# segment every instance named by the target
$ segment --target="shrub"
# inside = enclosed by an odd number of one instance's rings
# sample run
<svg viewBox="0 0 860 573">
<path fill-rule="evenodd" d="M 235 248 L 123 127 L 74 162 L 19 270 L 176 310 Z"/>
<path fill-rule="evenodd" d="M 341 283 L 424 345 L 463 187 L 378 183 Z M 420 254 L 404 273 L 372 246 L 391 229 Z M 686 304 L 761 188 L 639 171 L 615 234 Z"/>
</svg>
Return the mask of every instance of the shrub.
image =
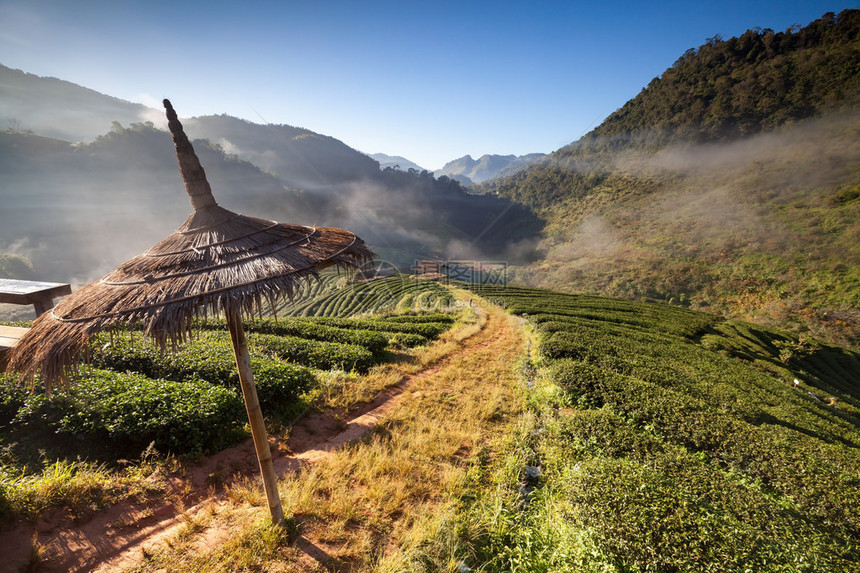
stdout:
<svg viewBox="0 0 860 573">
<path fill-rule="evenodd" d="M 366 371 L 376 362 L 374 355 L 363 347 L 353 344 L 343 344 L 331 342 L 311 341 L 301 338 L 286 336 L 279 336 L 264 334 L 252 334 L 249 338 L 249 343 L 258 349 L 271 353 L 280 358 L 294 361 L 320 369 L 336 369 Z"/>
<path fill-rule="evenodd" d="M 200 332 L 194 339 L 172 352 L 163 352 L 136 333 L 117 336 L 112 341 L 104 334 L 95 337 L 92 346 L 92 364 L 99 368 L 136 372 L 150 377 L 178 381 L 186 381 L 200 379 L 239 391 L 239 380 L 234 355 L 226 332 Z M 257 352 L 251 352 L 251 364 L 261 405 L 266 411 L 276 411 L 284 407 L 315 384 L 315 376 L 307 368 L 263 355 Z"/>
<path fill-rule="evenodd" d="M 595 532 L 600 547 L 630 568 L 653 571 L 760 571 L 767 570 L 848 571 L 856 559 L 850 543 L 835 533 L 818 530 L 801 515 L 717 469 L 681 452 L 658 454 L 648 460 L 597 458 L 582 463 L 567 484 L 569 498 L 574 507 L 573 514 L 582 526 Z"/>
<path fill-rule="evenodd" d="M 396 348 L 411 348 L 429 343 L 427 338 L 418 334 L 403 333 L 399 332 L 395 332 L 393 333 L 388 333 L 387 338 L 389 346 Z"/>
<path fill-rule="evenodd" d="M 449 313 L 407 313 L 382 317 L 385 322 L 394 323 L 422 323 L 431 322 L 452 324 L 456 321 L 456 317 Z"/>
<path fill-rule="evenodd" d="M 17 414 L 16 421 L 24 426 L 45 427 L 83 439 L 105 440 L 122 449 L 130 448 L 143 449 L 151 443 L 161 452 L 187 453 L 216 450 L 235 441 L 245 416 L 242 402 L 236 393 L 200 380 L 183 382 L 150 379 L 139 374 L 121 373 L 94 369 L 89 371 L 68 390 L 55 393 L 49 398 L 40 393 L 29 396 Z"/>
<path fill-rule="evenodd" d="M 663 445 L 651 435 L 638 431 L 614 413 L 606 410 L 584 410 L 561 416 L 547 438 L 566 451 L 565 457 L 572 459 L 580 459 L 597 455 L 616 458 L 629 457 L 640 460 L 644 460 L 663 451 Z"/>
<path fill-rule="evenodd" d="M 16 415 L 21 406 L 23 406 L 28 393 L 26 389 L 15 380 L 13 376 L 4 373 L 0 373 L 0 430 L 9 425 Z"/>
<path fill-rule="evenodd" d="M 435 339 L 443 332 L 450 328 L 450 324 L 446 323 L 431 322 L 423 323 L 403 323 L 381 319 L 358 319 L 327 317 L 320 317 L 315 319 L 322 324 L 344 328 L 353 328 L 370 330 L 374 331 L 408 333 L 411 334 L 418 334 L 428 339 Z"/>
<path fill-rule="evenodd" d="M 361 346 L 375 355 L 382 354 L 389 342 L 383 334 L 368 330 L 342 328 L 321 324 L 317 320 L 300 319 L 291 319 L 281 320 L 265 319 L 254 323 L 248 326 L 247 330 L 254 333 L 269 334 L 283 336 L 291 336 L 307 339 Z"/>
</svg>

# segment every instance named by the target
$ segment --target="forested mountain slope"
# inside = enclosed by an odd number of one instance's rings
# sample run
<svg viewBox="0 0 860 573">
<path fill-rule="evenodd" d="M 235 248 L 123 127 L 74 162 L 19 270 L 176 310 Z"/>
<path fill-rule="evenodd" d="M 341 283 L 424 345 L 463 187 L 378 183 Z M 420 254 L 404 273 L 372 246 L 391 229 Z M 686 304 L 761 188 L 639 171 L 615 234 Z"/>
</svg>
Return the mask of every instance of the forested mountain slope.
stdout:
<svg viewBox="0 0 860 573">
<path fill-rule="evenodd" d="M 715 38 L 683 55 L 673 66 L 586 137 L 552 154 L 548 160 L 481 189 L 532 207 L 548 221 L 541 261 L 518 270 L 517 279 L 532 285 L 636 299 L 656 299 L 797 328 L 842 343 L 857 344 L 860 329 L 860 99 L 860 10 L 847 10 L 836 16 L 828 14 L 804 28 L 778 33 L 768 30 L 753 30 L 725 41 Z"/>
<path fill-rule="evenodd" d="M 817 115 L 826 110 L 847 105 L 854 107 L 860 102 L 860 10 L 845 10 L 837 16 L 830 13 L 804 27 L 778 32 L 768 29 L 754 29 L 727 40 L 715 36 L 697 49 L 689 49 L 672 66 L 585 137 L 580 144 L 611 143 L 612 148 L 639 146 L 653 148 L 679 140 L 700 142 L 730 140 Z M 578 144 L 560 151 L 562 155 L 575 154 Z"/>
</svg>

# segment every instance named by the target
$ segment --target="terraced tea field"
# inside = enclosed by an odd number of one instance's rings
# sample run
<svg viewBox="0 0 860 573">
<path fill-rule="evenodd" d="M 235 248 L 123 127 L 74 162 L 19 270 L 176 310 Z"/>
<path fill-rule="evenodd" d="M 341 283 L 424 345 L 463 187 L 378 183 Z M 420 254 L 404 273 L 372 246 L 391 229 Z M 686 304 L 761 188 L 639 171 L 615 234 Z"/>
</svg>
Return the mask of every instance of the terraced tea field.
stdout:
<svg viewBox="0 0 860 573">
<path fill-rule="evenodd" d="M 390 276 L 297 300 L 296 318 L 257 320 L 247 326 L 264 411 L 279 413 L 285 429 L 322 385 L 329 407 L 386 399 L 386 385 L 377 374 L 383 366 L 421 378 L 422 384 L 403 393 L 399 410 L 379 415 L 365 439 L 337 449 L 327 460 L 299 467 L 281 483 L 294 532 L 277 532 L 243 516 L 266 514 L 256 481 L 231 492 L 223 506 L 188 518 L 187 531 L 133 570 L 194 571 L 214 563 L 250 564 L 256 569 L 520 571 L 853 571 L 860 557 L 860 354 L 805 337 L 677 307 L 513 287 L 471 287 L 472 306 L 455 315 L 426 309 L 455 307 L 454 291 L 434 283 Z M 241 433 L 242 414 L 223 323 L 206 320 L 191 343 L 168 356 L 142 342 L 135 331 L 93 341 L 93 365 L 73 392 L 53 398 L 26 396 L 6 384 L 0 408 L 6 472 L 1 479 L 14 504 L 21 504 L 22 458 L 12 464 L 28 435 L 98 442 L 117 451 L 156 442 L 158 447 L 191 453 L 215 449 Z M 219 526 L 241 541 L 239 548 L 219 540 L 205 559 L 196 553 Z M 466 327 L 455 317 L 469 314 L 485 320 Z M 78 467 L 43 463 L 45 473 Z M 397 309 L 418 309 L 420 314 L 395 314 Z M 409 367 L 408 357 L 424 357 Z M 342 418 L 327 419 L 336 429 Z"/>
<path fill-rule="evenodd" d="M 189 341 L 168 353 L 147 341 L 140 330 L 99 334 L 91 340 L 90 361 L 70 390 L 48 397 L 38 391 L 31 395 L 0 375 L 0 437 L 11 455 L 16 449 L 62 452 L 67 446 L 84 455 L 110 459 L 137 455 L 150 444 L 163 453 L 184 454 L 216 451 L 240 437 L 245 417 L 238 389 L 238 376 L 226 324 L 221 319 L 201 322 Z M 268 416 L 287 422 L 303 410 L 318 384 L 318 378 L 327 371 L 364 372 L 391 359 L 396 351 L 428 344 L 451 326 L 456 318 L 450 314 L 410 315 L 405 323 L 402 316 L 361 319 L 336 318 L 260 319 L 248 325 L 251 362 L 262 407 Z M 38 467 L 40 460 L 20 454 L 20 466 Z M 18 471 L 12 463 L 9 476 Z"/>
<path fill-rule="evenodd" d="M 474 562 L 491 571 L 534 570 L 775 571 L 855 571 L 860 560 L 860 354 L 781 332 L 675 307 L 563 294 L 533 289 L 485 287 L 474 292 L 528 319 L 535 336 L 531 377 L 532 425 L 509 454 L 540 470 L 538 478 L 522 472 L 503 494 L 485 494 L 460 520 L 468 524 L 464 539 L 478 540 Z M 523 509 L 523 487 L 530 491 Z"/>
<path fill-rule="evenodd" d="M 455 303 L 452 294 L 444 287 L 434 282 L 413 278 L 408 275 L 395 275 L 360 282 L 341 289 L 332 291 L 324 289 L 318 293 L 310 292 L 278 311 L 285 316 L 304 317 L 345 317 L 377 313 L 386 313 L 414 311 L 434 311 L 447 309 Z"/>
</svg>

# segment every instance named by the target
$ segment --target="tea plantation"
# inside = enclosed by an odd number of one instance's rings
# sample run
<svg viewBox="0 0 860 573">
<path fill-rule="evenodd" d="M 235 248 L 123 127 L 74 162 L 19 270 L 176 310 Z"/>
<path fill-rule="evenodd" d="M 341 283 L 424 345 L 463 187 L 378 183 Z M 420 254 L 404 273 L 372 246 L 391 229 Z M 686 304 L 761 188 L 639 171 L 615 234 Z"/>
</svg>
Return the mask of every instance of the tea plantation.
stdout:
<svg viewBox="0 0 860 573">
<path fill-rule="evenodd" d="M 290 316 L 318 316 L 343 317 L 384 312 L 427 311 L 444 309 L 454 304 L 454 297 L 446 288 L 434 282 L 413 278 L 408 275 L 400 274 L 357 283 L 338 290 L 323 290 L 316 294 L 309 294 L 280 312 Z"/>
<path fill-rule="evenodd" d="M 513 287 L 459 285 L 474 291 L 476 304 L 496 304 L 519 316 L 532 344 L 521 364 L 526 415 L 510 429 L 505 441 L 476 452 L 450 514 L 438 516 L 450 525 L 429 531 L 414 566 L 435 562 L 433 552 L 456 556 L 459 563 L 486 571 L 859 571 L 860 556 L 860 354 L 805 337 L 677 307 Z M 109 461 L 154 445 L 159 451 L 186 454 L 211 452 L 244 437 L 245 416 L 226 327 L 221 320 L 204 320 L 187 343 L 169 353 L 152 346 L 135 329 L 99 335 L 91 343 L 91 360 L 72 389 L 50 396 L 26 393 L 7 378 L 0 383 L 0 487 L 74 453 Z M 252 364 L 264 413 L 288 423 L 317 386 L 320 373 L 333 368 L 361 373 L 391 357 L 394 351 L 426 343 L 451 327 L 457 315 L 429 310 L 452 305 L 452 294 L 436 283 L 391 277 L 314 295 L 295 303 L 299 316 L 286 319 L 261 318 L 247 324 Z M 411 314 L 387 314 L 398 310 L 413 309 Z"/>
<path fill-rule="evenodd" d="M 469 559 L 491 571 L 860 571 L 860 354 L 781 332 L 676 307 L 555 293 L 536 289 L 477 287 L 474 292 L 527 319 L 534 331 L 535 346 L 526 373 L 533 421 L 522 428 L 511 459 L 523 464 L 504 481 L 498 468 L 475 476 L 474 500 L 465 505 L 458 536 L 470 545 Z M 495 483 L 496 493 L 487 494 L 486 482 Z"/>
<path fill-rule="evenodd" d="M 243 428 L 246 420 L 230 338 L 223 320 L 202 320 L 187 341 L 176 349 L 161 349 L 146 340 L 138 328 L 98 334 L 91 339 L 90 359 L 71 388 L 47 396 L 38 389 L 33 394 L 14 383 L 11 375 L 0 375 L 0 465 L 11 473 L 36 470 L 47 458 L 79 456 L 110 461 L 135 456 L 152 444 L 160 453 L 187 454 L 213 452 L 244 437 Z M 440 313 L 358 319 L 261 319 L 247 324 L 251 361 L 260 402 L 267 417 L 289 423 L 306 405 L 304 397 L 318 385 L 318 372 L 332 370 L 363 372 L 391 358 L 393 350 L 426 344 L 453 325 L 454 315 Z"/>
</svg>

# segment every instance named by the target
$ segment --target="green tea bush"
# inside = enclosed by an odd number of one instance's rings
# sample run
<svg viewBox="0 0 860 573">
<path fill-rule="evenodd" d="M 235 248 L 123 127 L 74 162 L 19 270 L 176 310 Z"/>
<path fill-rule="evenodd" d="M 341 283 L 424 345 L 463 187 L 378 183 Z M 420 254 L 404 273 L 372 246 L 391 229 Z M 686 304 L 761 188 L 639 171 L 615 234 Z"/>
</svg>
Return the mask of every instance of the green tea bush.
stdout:
<svg viewBox="0 0 860 573">
<path fill-rule="evenodd" d="M 835 532 L 818 529 L 792 507 L 785 507 L 728 474 L 681 452 L 655 454 L 647 459 L 597 457 L 580 463 L 576 470 L 568 474 L 566 485 L 574 519 L 597 536 L 598 546 L 611 555 L 626 569 L 646 571 L 711 571 L 718 572 L 773 571 L 848 571 L 854 568 L 858 556 L 850 543 Z"/>
<path fill-rule="evenodd" d="M 426 344 L 430 341 L 425 337 L 418 334 L 403 333 L 399 332 L 395 332 L 393 333 L 387 333 L 388 346 L 395 348 L 411 348 Z"/>
<path fill-rule="evenodd" d="M 424 323 L 429 322 L 453 324 L 456 320 L 455 316 L 449 313 L 407 313 L 381 317 L 384 321 L 391 323 Z"/>
<path fill-rule="evenodd" d="M 181 381 L 200 379 L 239 391 L 239 380 L 234 355 L 226 332 L 199 332 L 192 340 L 171 352 L 164 352 L 144 339 L 137 333 L 127 333 L 115 336 L 112 342 L 106 334 L 95 336 L 92 346 L 92 364 L 99 368 L 135 372 L 154 378 Z M 261 406 L 268 411 L 276 411 L 285 407 L 316 383 L 313 372 L 302 366 L 285 362 L 256 352 L 251 353 L 251 364 Z"/>
<path fill-rule="evenodd" d="M 599 455 L 614 458 L 628 457 L 643 460 L 665 451 L 662 443 L 650 434 L 637 430 L 617 415 L 606 409 L 574 411 L 567 415 L 560 416 L 547 437 L 555 446 L 563 448 L 568 459 L 577 460 Z"/>
<path fill-rule="evenodd" d="M 40 392 L 28 397 L 16 416 L 15 422 L 25 427 L 46 427 L 54 431 L 70 434 L 81 439 L 94 439 L 109 442 L 121 449 L 133 448 L 144 449 L 151 443 L 161 452 L 186 453 L 216 450 L 235 441 L 240 432 L 245 416 L 242 400 L 232 391 L 200 380 L 181 382 L 151 379 L 139 374 L 121 373 L 91 369 L 66 391 L 56 392 L 49 398 Z"/>
<path fill-rule="evenodd" d="M 778 425 L 755 426 L 719 411 L 705 402 L 675 391 L 633 378 L 605 371 L 591 365 L 573 361 L 558 361 L 550 375 L 562 387 L 583 393 L 640 428 L 647 428 L 667 442 L 701 453 L 725 466 L 742 473 L 789 498 L 811 516 L 850 537 L 860 539 L 860 487 L 851 476 L 860 475 L 860 460 L 854 451 L 832 445 Z M 834 484 L 847 484 L 846 488 L 835 487 Z"/>
<path fill-rule="evenodd" d="M 27 396 L 28 392 L 23 386 L 17 383 L 13 376 L 0 372 L 0 431 L 10 424 L 25 401 Z"/>
<path fill-rule="evenodd" d="M 249 324 L 247 328 L 248 332 L 285 336 L 291 336 L 307 339 L 361 346 L 375 355 L 381 354 L 385 349 L 388 343 L 387 338 L 378 332 L 366 330 L 342 328 L 324 325 L 313 319 L 284 319 L 278 320 L 266 319 Z"/>
<path fill-rule="evenodd" d="M 354 370 L 365 373 L 376 361 L 372 352 L 358 345 L 306 340 L 306 339 L 289 336 L 278 336 L 266 334 L 250 334 L 249 343 L 259 350 L 270 353 L 280 358 L 298 362 L 319 369 L 340 369 L 348 371 Z M 383 337 L 386 345 L 388 340 Z"/>
<path fill-rule="evenodd" d="M 450 328 L 450 324 L 437 322 L 405 323 L 383 319 L 373 319 L 369 318 L 359 319 L 328 317 L 320 317 L 315 319 L 322 324 L 344 328 L 353 328 L 395 333 L 417 334 L 429 339 L 434 339 Z"/>
<path fill-rule="evenodd" d="M 586 333 L 573 331 L 561 331 L 552 333 L 540 341 L 539 349 L 542 354 L 550 359 L 573 358 L 589 361 L 598 360 L 601 356 L 614 355 L 617 351 L 615 347 L 601 340 L 595 340 Z"/>
</svg>

